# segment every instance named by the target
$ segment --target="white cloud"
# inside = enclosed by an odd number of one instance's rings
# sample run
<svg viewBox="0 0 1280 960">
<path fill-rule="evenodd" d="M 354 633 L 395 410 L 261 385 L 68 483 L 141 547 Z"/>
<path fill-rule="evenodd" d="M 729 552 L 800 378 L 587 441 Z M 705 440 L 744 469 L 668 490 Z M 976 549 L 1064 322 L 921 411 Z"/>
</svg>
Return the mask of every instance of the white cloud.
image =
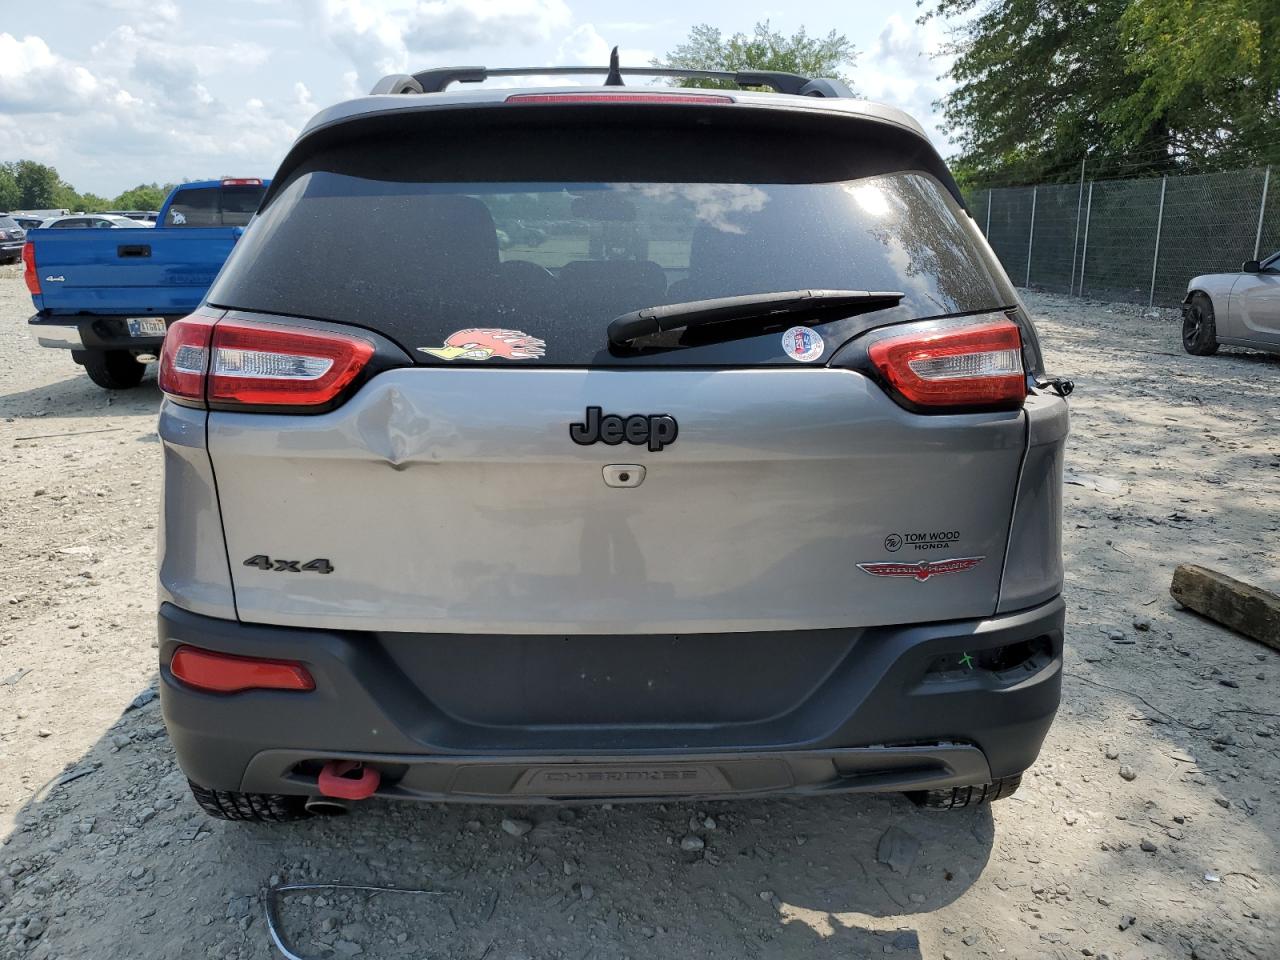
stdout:
<svg viewBox="0 0 1280 960">
<path fill-rule="evenodd" d="M 0 113 L 18 113 L 45 112 L 50 106 L 76 108 L 109 96 L 112 91 L 90 71 L 55 55 L 44 40 L 37 36 L 27 36 L 20 40 L 9 33 L 0 33 Z"/>
<path fill-rule="evenodd" d="M 312 20 L 317 23 L 325 37 L 355 65 L 365 88 L 385 74 L 405 72 L 408 68 L 408 52 L 403 36 L 404 27 L 400 18 L 366 0 L 311 0 L 306 6 Z"/>
<path fill-rule="evenodd" d="M 79 63 L 59 54 L 43 37 L 0 34 L 0 159 L 29 158 L 52 164 L 79 189 L 112 195 L 136 183 L 232 173 L 269 175 L 303 122 L 318 109 L 309 89 L 301 83 L 274 99 L 262 96 L 233 107 L 219 98 L 214 78 L 262 63 L 270 52 L 251 42 L 238 41 L 221 46 L 190 41 L 177 23 L 177 9 L 163 3 L 157 8 L 146 4 L 147 17 L 158 8 L 158 22 L 170 24 L 162 34 L 152 35 L 152 27 L 126 23 L 111 30 Z M 111 9 L 132 10 L 124 0 L 116 0 Z"/>
<path fill-rule="evenodd" d="M 889 17 L 873 45 L 859 59 L 855 81 L 860 95 L 898 107 L 922 122 L 938 147 L 947 147 L 947 142 L 937 125 L 932 104 L 950 89 L 940 77 L 950 66 L 951 58 L 940 54 L 946 39 L 943 28 L 936 19 L 920 24 L 893 13 Z"/>
<path fill-rule="evenodd" d="M 317 26 L 329 43 L 353 63 L 361 92 L 369 89 L 381 76 L 420 68 L 431 54 L 487 46 L 528 45 L 548 40 L 572 23 L 572 15 L 565 0 L 422 0 L 406 5 L 376 0 L 305 0 L 308 20 Z"/>
<path fill-rule="evenodd" d="M 454 50 L 483 45 L 513 44 L 526 45 L 547 39 L 571 22 L 572 16 L 564 0 L 424 0 L 420 0 L 413 9 L 408 21 L 405 39 L 408 48 L 421 51 Z"/>
<path fill-rule="evenodd" d="M 558 46 L 555 61 L 557 65 L 608 66 L 612 46 L 616 45 L 608 42 L 590 22 L 578 26 L 561 40 Z M 619 56 L 621 66 L 646 67 L 655 54 L 651 50 L 620 47 Z"/>
</svg>

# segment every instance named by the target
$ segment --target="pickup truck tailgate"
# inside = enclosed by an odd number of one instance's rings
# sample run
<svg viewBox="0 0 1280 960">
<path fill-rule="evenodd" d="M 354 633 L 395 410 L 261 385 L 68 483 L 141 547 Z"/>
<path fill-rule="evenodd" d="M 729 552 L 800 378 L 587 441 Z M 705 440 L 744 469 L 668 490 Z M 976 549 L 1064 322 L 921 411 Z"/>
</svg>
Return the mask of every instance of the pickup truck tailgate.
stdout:
<svg viewBox="0 0 1280 960">
<path fill-rule="evenodd" d="M 33 297 L 37 309 L 51 314 L 102 313 L 182 314 L 197 307 L 235 244 L 242 227 L 198 229 L 162 228 L 143 230 L 72 230 L 42 229 L 30 231 L 27 239 L 32 243 L 41 292 Z"/>
</svg>

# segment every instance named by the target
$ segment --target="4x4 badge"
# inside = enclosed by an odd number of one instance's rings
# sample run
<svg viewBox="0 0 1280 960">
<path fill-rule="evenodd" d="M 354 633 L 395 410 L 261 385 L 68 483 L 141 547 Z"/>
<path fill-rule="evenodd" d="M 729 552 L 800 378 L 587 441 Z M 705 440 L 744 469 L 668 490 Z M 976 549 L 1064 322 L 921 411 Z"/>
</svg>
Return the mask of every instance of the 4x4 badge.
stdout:
<svg viewBox="0 0 1280 960">
<path fill-rule="evenodd" d="M 986 558 L 980 556 L 934 561 L 920 561 L 915 563 L 899 562 L 857 563 L 858 568 L 874 576 L 909 578 L 922 582 L 934 576 L 963 572 L 971 569 Z"/>
</svg>

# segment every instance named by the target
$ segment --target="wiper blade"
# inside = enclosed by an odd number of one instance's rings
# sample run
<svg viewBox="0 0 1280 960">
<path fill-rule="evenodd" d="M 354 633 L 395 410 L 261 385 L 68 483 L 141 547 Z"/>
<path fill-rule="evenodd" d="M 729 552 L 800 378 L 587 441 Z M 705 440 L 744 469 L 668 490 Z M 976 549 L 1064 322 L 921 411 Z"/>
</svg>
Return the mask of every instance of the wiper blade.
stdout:
<svg viewBox="0 0 1280 960">
<path fill-rule="evenodd" d="M 722 322 L 758 319 L 768 322 L 774 318 L 794 314 L 820 312 L 848 306 L 858 308 L 857 312 L 896 305 L 906 295 L 902 292 L 887 291 L 821 290 L 815 289 L 785 291 L 717 298 L 648 307 L 619 316 L 609 323 L 607 330 L 610 343 L 623 346 L 638 338 L 674 329 L 698 327 Z"/>
</svg>

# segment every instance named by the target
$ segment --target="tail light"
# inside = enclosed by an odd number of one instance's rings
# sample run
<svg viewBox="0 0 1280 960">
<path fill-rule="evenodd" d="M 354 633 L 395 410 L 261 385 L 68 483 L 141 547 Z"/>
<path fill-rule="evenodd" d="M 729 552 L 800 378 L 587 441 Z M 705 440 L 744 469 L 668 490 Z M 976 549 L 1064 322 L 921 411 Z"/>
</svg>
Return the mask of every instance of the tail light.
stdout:
<svg viewBox="0 0 1280 960">
<path fill-rule="evenodd" d="M 213 329 L 219 316 L 193 314 L 172 324 L 168 329 L 163 343 L 158 374 L 158 385 L 163 392 L 174 400 L 197 406 L 205 406 L 205 385 Z"/>
<path fill-rule="evenodd" d="M 310 691 L 315 689 L 314 679 L 304 665 L 296 662 L 235 656 L 184 645 L 178 648 L 170 661 L 170 671 L 174 677 L 189 686 L 209 692 L 232 693 L 255 689 Z"/>
<path fill-rule="evenodd" d="M 374 345 L 362 338 L 318 330 L 231 320 L 196 314 L 172 324 L 167 334 L 160 364 L 159 385 L 173 400 L 202 407 L 317 408 L 332 402 L 355 378 L 374 354 Z"/>
<path fill-rule="evenodd" d="M 262 179 L 258 178 L 224 178 L 220 181 L 222 186 L 259 186 L 263 185 Z"/>
<path fill-rule="evenodd" d="M 34 244 L 28 240 L 24 245 L 21 254 L 24 267 L 24 279 L 31 296 L 38 296 L 42 294 L 40 282 L 35 260 Z"/>
<path fill-rule="evenodd" d="M 1014 322 L 1002 316 L 997 319 L 985 317 L 923 322 L 890 328 L 876 335 L 866 350 L 871 363 L 890 388 L 910 404 L 925 408 L 1016 408 L 1026 400 L 1026 385 L 1020 329 Z"/>
</svg>

